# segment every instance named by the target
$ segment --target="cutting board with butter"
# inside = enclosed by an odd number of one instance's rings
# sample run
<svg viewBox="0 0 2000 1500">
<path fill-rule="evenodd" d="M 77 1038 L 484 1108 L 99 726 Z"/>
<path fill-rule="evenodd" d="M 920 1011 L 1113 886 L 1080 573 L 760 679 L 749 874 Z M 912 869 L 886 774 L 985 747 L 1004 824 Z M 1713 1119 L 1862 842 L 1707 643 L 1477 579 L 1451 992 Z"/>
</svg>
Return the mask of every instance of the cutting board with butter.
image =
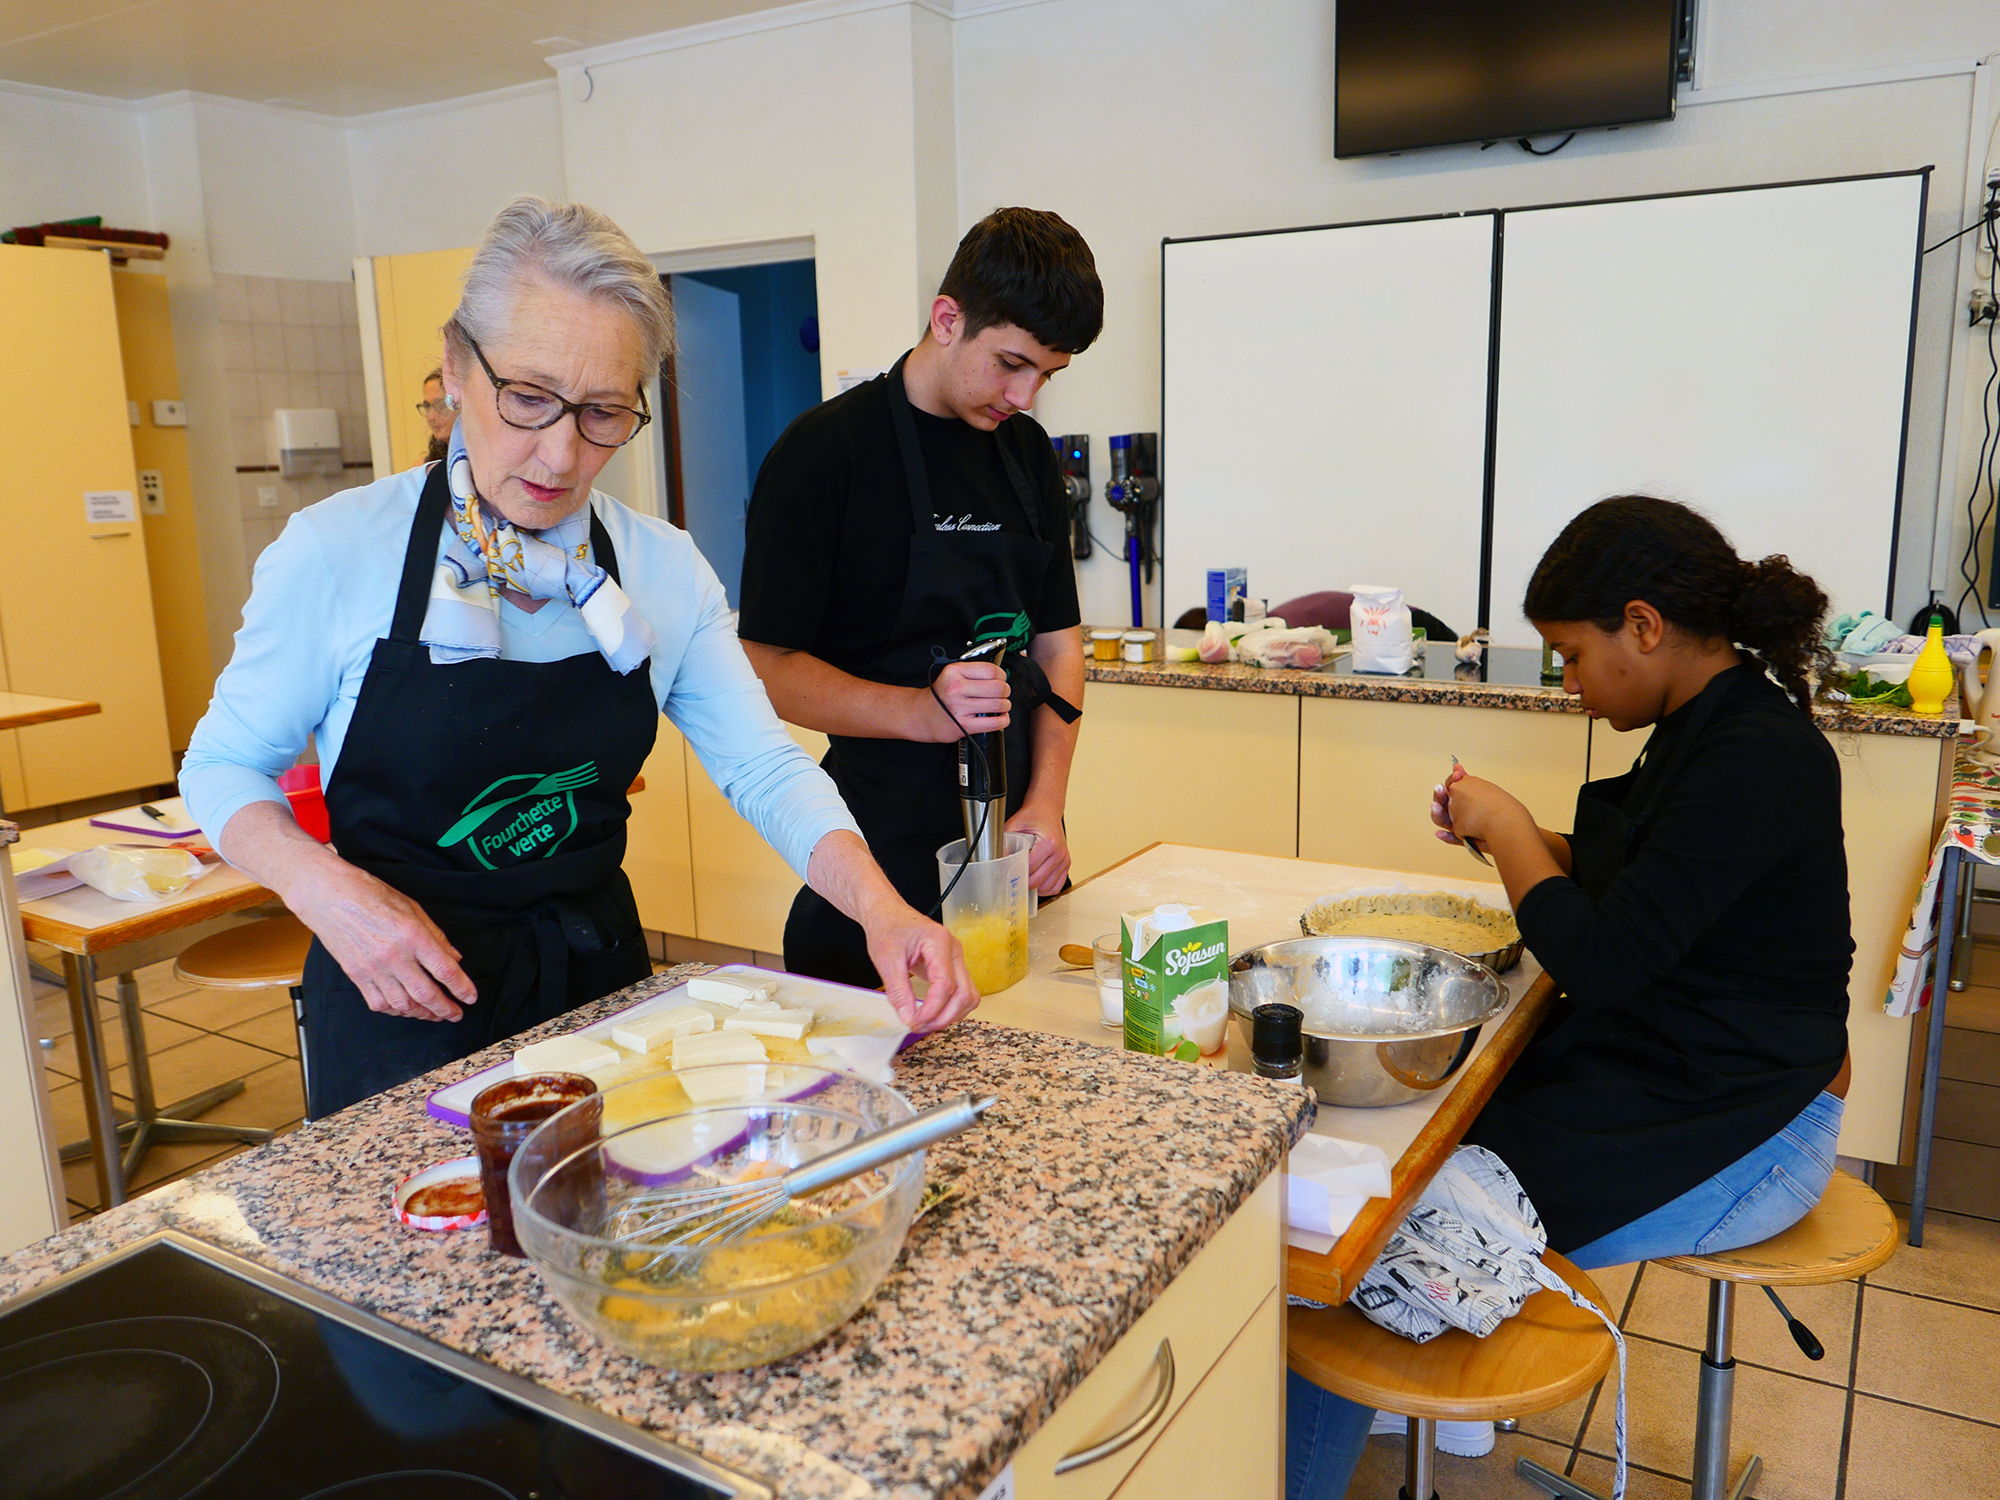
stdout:
<svg viewBox="0 0 2000 1500">
<path fill-rule="evenodd" d="M 515 1049 L 526 1056 L 529 1071 L 583 1071 L 604 1087 L 669 1070 L 677 1052 L 716 1052 L 700 1061 L 722 1062 L 729 1043 L 757 1042 L 767 1060 L 840 1067 L 838 1059 L 815 1056 L 807 1045 L 816 1039 L 850 1036 L 884 1037 L 900 1045 L 908 1030 L 882 993 L 745 965 L 729 965 L 655 994 L 588 1026 Z M 429 1096 L 426 1112 L 449 1125 L 467 1127 L 472 1100 L 485 1088 L 517 1074 L 515 1056 Z M 744 1030 L 744 1010 L 724 1000 L 701 1000 L 700 993 L 721 993 L 714 981 L 756 992 L 772 1009 L 750 1012 L 752 1029 Z M 810 1024 L 801 1026 L 799 1012 L 810 1011 Z M 697 1015 L 712 1017 L 712 1025 L 701 1027 Z M 633 1044 L 647 1042 L 643 1054 Z"/>
</svg>

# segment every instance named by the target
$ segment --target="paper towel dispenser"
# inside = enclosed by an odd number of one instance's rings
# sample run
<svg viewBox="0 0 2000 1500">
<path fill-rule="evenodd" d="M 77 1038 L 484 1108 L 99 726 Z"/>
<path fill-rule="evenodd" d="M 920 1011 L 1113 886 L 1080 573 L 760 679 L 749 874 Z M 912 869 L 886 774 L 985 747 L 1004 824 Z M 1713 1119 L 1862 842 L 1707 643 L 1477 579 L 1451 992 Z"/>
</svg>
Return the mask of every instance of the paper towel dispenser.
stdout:
<svg viewBox="0 0 2000 1500">
<path fill-rule="evenodd" d="M 312 475 L 339 476 L 343 467 L 338 411 L 330 408 L 282 408 L 274 411 L 267 428 L 270 456 L 284 478 L 298 478 Z"/>
</svg>

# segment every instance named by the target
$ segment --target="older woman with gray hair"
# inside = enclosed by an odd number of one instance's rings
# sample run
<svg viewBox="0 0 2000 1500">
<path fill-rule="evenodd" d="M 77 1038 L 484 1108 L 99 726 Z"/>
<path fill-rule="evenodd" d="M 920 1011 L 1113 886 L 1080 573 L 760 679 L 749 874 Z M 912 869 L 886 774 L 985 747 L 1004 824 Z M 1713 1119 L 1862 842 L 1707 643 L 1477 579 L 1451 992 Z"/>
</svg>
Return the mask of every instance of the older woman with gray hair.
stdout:
<svg viewBox="0 0 2000 1500">
<path fill-rule="evenodd" d="M 977 1002 L 956 941 L 901 900 L 874 862 L 831 782 L 785 732 L 739 645 L 721 584 L 684 533 L 591 489 L 606 460 L 650 420 L 643 389 L 671 346 L 671 311 L 656 272 L 616 225 L 589 208 L 521 197 L 498 214 L 473 258 L 445 337 L 444 388 L 458 415 L 445 461 L 346 492 L 300 511 L 259 558 L 235 651 L 185 757 L 181 784 L 192 813 L 231 863 L 274 890 L 315 935 L 303 983 L 308 1112 L 317 1118 L 647 976 L 650 964 L 623 862 L 630 785 L 650 752 L 664 710 L 735 806 L 815 889 L 862 924 L 890 1000 L 917 1029 L 946 1026 Z M 300 831 L 274 778 L 316 744 L 333 835 L 328 848 Z M 927 996 L 913 995 L 911 974 L 928 978 Z"/>
</svg>

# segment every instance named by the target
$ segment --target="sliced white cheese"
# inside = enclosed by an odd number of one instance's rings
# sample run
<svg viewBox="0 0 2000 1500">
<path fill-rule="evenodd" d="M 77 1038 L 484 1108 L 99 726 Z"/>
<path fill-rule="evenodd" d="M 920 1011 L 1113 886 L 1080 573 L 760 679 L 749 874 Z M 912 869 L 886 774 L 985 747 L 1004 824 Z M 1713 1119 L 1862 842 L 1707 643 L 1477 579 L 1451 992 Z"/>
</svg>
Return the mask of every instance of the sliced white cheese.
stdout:
<svg viewBox="0 0 2000 1500">
<path fill-rule="evenodd" d="M 602 1084 L 623 1065 L 623 1059 L 618 1051 L 589 1038 L 571 1035 L 552 1038 L 528 1045 L 514 1054 L 513 1076 L 553 1072 L 581 1073 Z"/>
<path fill-rule="evenodd" d="M 692 1103 L 707 1104 L 737 1099 L 765 1092 L 768 1067 L 763 1063 L 744 1063 L 739 1065 L 697 1069 L 678 1076 Z"/>
<path fill-rule="evenodd" d="M 765 1062 L 768 1055 L 762 1043 L 755 1036 L 725 1030 L 675 1037 L 672 1042 L 672 1067 L 675 1071 L 709 1064 Z"/>
<path fill-rule="evenodd" d="M 795 1040 L 801 1039 L 813 1023 L 813 1013 L 809 1010 L 785 1010 L 752 1012 L 745 1008 L 723 1022 L 723 1032 L 746 1032 Z"/>
<path fill-rule="evenodd" d="M 692 978 L 687 981 L 687 993 L 690 999 L 723 1005 L 733 1009 L 747 1000 L 771 1000 L 776 994 L 776 982 L 710 975 Z"/>
<path fill-rule="evenodd" d="M 780 1012 L 786 1008 L 781 1002 L 775 1000 L 759 999 L 750 999 L 742 1002 L 737 1008 L 740 1014 Z"/>
<path fill-rule="evenodd" d="M 647 1014 L 620 1022 L 611 1032 L 612 1040 L 618 1047 L 642 1056 L 680 1036 L 708 1032 L 715 1029 L 715 1016 L 693 1005 L 682 1005 L 666 1011 Z"/>
</svg>

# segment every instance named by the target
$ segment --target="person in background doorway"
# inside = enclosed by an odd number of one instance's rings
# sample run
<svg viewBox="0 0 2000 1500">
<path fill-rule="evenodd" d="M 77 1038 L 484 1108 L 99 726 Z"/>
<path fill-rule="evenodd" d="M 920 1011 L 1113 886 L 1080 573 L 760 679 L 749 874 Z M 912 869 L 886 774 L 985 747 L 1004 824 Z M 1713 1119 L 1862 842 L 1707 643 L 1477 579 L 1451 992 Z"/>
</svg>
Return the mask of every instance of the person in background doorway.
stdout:
<svg viewBox="0 0 2000 1500">
<path fill-rule="evenodd" d="M 449 439 L 457 417 L 444 385 L 442 367 L 429 372 L 422 384 L 423 399 L 417 405 L 417 409 L 424 417 L 429 433 L 428 445 L 422 464 L 441 463 L 447 455 Z"/>
<path fill-rule="evenodd" d="M 226 859 L 272 890 L 315 935 L 302 980 L 309 1112 L 315 1119 L 646 977 L 651 970 L 633 892 L 624 871 L 630 786 L 651 750 L 664 711 L 733 805 L 829 903 L 858 922 L 896 1008 L 917 1031 L 945 1026 L 977 1002 L 956 940 L 896 897 L 828 779 L 786 734 L 738 643 L 721 583 L 684 533 L 592 489 L 605 463 L 649 421 L 643 386 L 671 346 L 671 311 L 656 272 L 617 225 L 588 207 L 525 197 L 501 210 L 468 265 L 461 302 L 446 327 L 445 385 L 460 416 L 444 463 L 405 472 L 305 508 L 259 557 L 235 652 L 196 731 L 180 777 L 189 808 Z M 302 832 L 274 779 L 311 742 L 320 753 L 332 846 Z M 912 971 L 929 980 L 923 999 L 912 994 Z"/>
<path fill-rule="evenodd" d="M 1034 834 L 1030 881 L 1044 895 L 1062 889 L 1070 862 L 1062 818 L 1084 679 L 1077 589 L 1067 546 L 1064 491 L 1048 436 L 1028 412 L 1043 384 L 1092 343 L 1102 327 L 1103 292 L 1088 245 L 1067 222 L 1047 211 L 1007 207 L 984 218 L 965 235 L 941 284 L 919 343 L 888 372 L 799 416 L 762 464 L 749 507 L 739 632 L 781 718 L 829 734 L 832 744 L 824 763 L 897 891 L 920 912 L 939 900 L 937 850 L 962 836 L 956 744 L 966 734 L 1005 731 L 1009 831 Z M 869 986 L 878 980 L 858 927 L 809 888 L 797 897 L 785 929 L 785 964 L 798 973 Z M 1006 668 L 958 660 L 974 642 L 1005 641 Z"/>
<path fill-rule="evenodd" d="M 1435 793 L 1429 815 L 1447 842 L 1476 839 L 1498 869 L 1527 945 L 1561 989 L 1561 998 L 1465 1136 L 1507 1162 L 1541 1215 L 1552 1248 L 1586 1270 L 1676 1255 L 1712 1254 L 1769 1239 L 1808 1213 L 1830 1182 L 1849 1077 L 1846 1021 L 1852 952 L 1839 761 L 1808 710 L 1828 597 L 1780 555 L 1746 562 L 1708 519 L 1675 502 L 1630 495 L 1593 504 L 1566 527 L 1534 570 L 1523 613 L 1564 660 L 1564 688 L 1617 731 L 1653 728 L 1634 770 L 1581 787 L 1570 833 L 1546 830 L 1503 788 L 1459 771 Z M 1289 1494 L 1296 1500 L 1336 1500 L 1345 1494 L 1366 1435 L 1399 1423 L 1288 1375 Z M 1491 1424 L 1440 1424 L 1439 1446 L 1465 1454 L 1492 1448 Z"/>
</svg>

